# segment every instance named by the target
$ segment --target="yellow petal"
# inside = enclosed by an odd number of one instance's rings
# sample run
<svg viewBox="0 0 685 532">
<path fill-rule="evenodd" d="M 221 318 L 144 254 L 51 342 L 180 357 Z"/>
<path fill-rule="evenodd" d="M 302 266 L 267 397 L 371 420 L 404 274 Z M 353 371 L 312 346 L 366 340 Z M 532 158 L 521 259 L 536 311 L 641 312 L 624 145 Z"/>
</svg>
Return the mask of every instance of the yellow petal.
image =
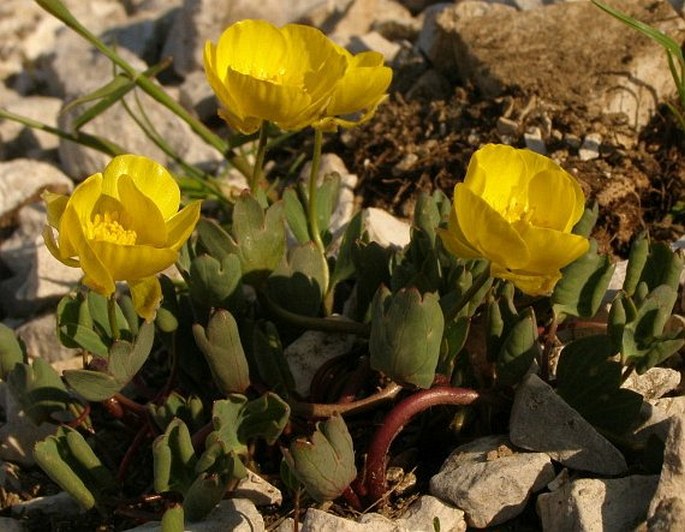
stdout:
<svg viewBox="0 0 685 532">
<path fill-rule="evenodd" d="M 201 201 L 194 201 L 184 208 L 167 222 L 166 230 L 168 237 L 165 246 L 177 251 L 185 242 L 189 237 L 197 224 L 200 215 Z"/>
<path fill-rule="evenodd" d="M 495 210 L 463 184 L 456 184 L 454 192 L 454 203 L 458 224 L 468 244 L 479 252 L 483 257 L 510 269 L 515 269 L 525 266 L 530 259 L 528 250 L 524 241 L 514 228 Z"/>
<path fill-rule="evenodd" d="M 121 203 L 124 209 L 121 220 L 122 225 L 127 229 L 134 230 L 137 236 L 136 245 L 149 245 L 155 247 L 163 247 L 167 240 L 167 232 L 165 219 L 154 201 L 140 191 L 132 178 L 128 175 L 123 175 L 119 178 L 118 186 Z"/>
<path fill-rule="evenodd" d="M 154 275 L 162 271 L 174 263 L 178 256 L 177 251 L 167 248 L 156 248 L 148 246 L 130 246 L 101 241 L 91 241 L 91 247 L 101 262 L 105 264 L 113 279 L 119 281 L 128 281 L 137 280 Z"/>
<path fill-rule="evenodd" d="M 80 265 L 79 261 L 68 256 L 64 256 L 58 246 L 53 233 L 53 229 L 49 226 L 45 226 L 42 235 L 46 246 L 49 252 L 58 260 L 64 264 L 71 267 L 79 267 Z"/>
<path fill-rule="evenodd" d="M 550 229 L 538 227 L 523 223 L 515 225 L 526 244 L 530 253 L 530 259 L 522 268 L 529 272 L 537 272 L 543 274 L 555 272 L 572 262 L 587 252 L 589 248 L 589 242 L 586 238 L 570 233 L 564 233 Z"/>
<path fill-rule="evenodd" d="M 80 265 L 85 275 L 83 282 L 93 290 L 105 296 L 111 295 L 115 290 L 115 283 L 107 268 L 95 253 L 84 235 L 77 212 L 70 204 L 65 211 L 62 217 L 60 235 L 61 253 L 65 256 L 78 256 Z M 67 241 L 75 248 L 75 253 L 66 255 L 63 241 Z"/>
<path fill-rule="evenodd" d="M 541 296 L 550 294 L 561 277 L 560 271 L 552 272 L 545 275 L 532 274 L 521 271 L 509 271 L 493 264 L 491 274 L 496 277 L 511 281 L 521 292 L 531 296 Z"/>
<path fill-rule="evenodd" d="M 102 174 L 98 173 L 87 178 L 74 189 L 60 218 L 58 240 L 60 252 L 63 258 L 79 256 L 80 252 L 79 248 L 85 241 L 85 235 L 89 230 L 92 212 L 102 192 Z M 66 216 L 67 212 L 71 212 L 70 216 Z"/>
<path fill-rule="evenodd" d="M 160 305 L 162 298 L 161 286 L 157 277 L 152 276 L 136 281 L 128 282 L 134 307 L 138 315 L 149 322 L 153 320 Z"/>
<path fill-rule="evenodd" d="M 41 196 L 46 205 L 47 215 L 47 221 L 49 225 L 55 228 L 59 228 L 59 222 L 68 202 L 69 198 L 67 196 L 53 193 L 45 189 Z"/>
<path fill-rule="evenodd" d="M 555 170 L 545 170 L 538 173 L 530 180 L 528 194 L 528 207 L 531 214 L 530 221 L 533 225 L 554 229 L 565 232 L 569 232 L 578 220 L 584 209 L 584 197 L 579 186 L 571 176 L 561 169 Z"/>
<path fill-rule="evenodd" d="M 454 204 L 450 212 L 447 230 L 439 228 L 437 232 L 441 239 L 446 249 L 458 257 L 470 259 L 483 257 L 481 253 L 471 246 L 459 226 Z"/>
<path fill-rule="evenodd" d="M 103 192 L 114 197 L 119 198 L 118 183 L 120 176 L 125 175 L 130 176 L 139 190 L 154 202 L 165 220 L 174 215 L 178 210 L 180 202 L 180 190 L 173 176 L 160 164 L 146 157 L 128 154 L 116 156 L 107 166 L 104 171 Z"/>
<path fill-rule="evenodd" d="M 498 212 L 503 213 L 514 202 L 519 202 L 525 206 L 527 190 L 528 176 L 524 175 L 525 163 L 520 154 L 521 150 L 505 145 L 488 144 L 476 151 L 470 160 L 464 185 L 477 195 L 481 197 Z"/>
</svg>

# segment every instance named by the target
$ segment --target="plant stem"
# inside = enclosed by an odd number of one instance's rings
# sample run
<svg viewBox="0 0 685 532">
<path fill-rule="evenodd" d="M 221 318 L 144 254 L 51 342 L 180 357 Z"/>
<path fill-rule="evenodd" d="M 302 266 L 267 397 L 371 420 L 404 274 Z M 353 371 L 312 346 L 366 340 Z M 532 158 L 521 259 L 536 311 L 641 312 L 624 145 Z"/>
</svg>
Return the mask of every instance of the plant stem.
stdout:
<svg viewBox="0 0 685 532">
<path fill-rule="evenodd" d="M 437 387 L 420 391 L 408 397 L 396 405 L 387 415 L 381 423 L 372 440 L 368 450 L 365 475 L 365 483 L 368 494 L 372 502 L 380 500 L 386 492 L 386 462 L 392 442 L 401 431 L 415 416 L 431 407 L 441 405 L 456 405 L 463 406 L 470 405 L 481 398 L 481 394 L 473 389 L 450 387 Z"/>
<path fill-rule="evenodd" d="M 471 285 L 462 296 L 458 302 L 450 312 L 451 313 L 444 315 L 445 323 L 448 323 L 455 319 L 459 313 L 470 301 L 473 297 L 487 282 L 492 280 L 490 273 L 490 268 L 488 264 L 487 269 L 482 272 L 479 276 L 474 279 Z"/>
<path fill-rule="evenodd" d="M 395 383 L 391 383 L 383 389 L 368 397 L 356 401 L 339 404 L 326 404 L 316 403 L 294 402 L 290 404 L 293 415 L 297 415 L 310 418 L 328 418 L 335 414 L 348 415 L 359 413 L 365 411 L 382 403 L 393 399 L 402 390 L 401 386 Z"/>
<path fill-rule="evenodd" d="M 355 334 L 362 337 L 368 337 L 370 334 L 370 324 L 366 324 L 344 319 L 322 318 L 306 316 L 294 313 L 282 307 L 272 300 L 263 290 L 258 296 L 260 301 L 266 309 L 277 317 L 297 327 L 316 330 L 326 332 L 345 334 Z"/>
<path fill-rule="evenodd" d="M 318 189 L 317 184 L 321 158 L 323 133 L 320 129 L 315 128 L 314 144 L 308 188 L 308 194 L 307 211 L 310 236 L 315 243 L 322 254 L 324 253 L 325 249 L 321 239 L 318 221 L 317 204 L 317 193 Z"/>
<path fill-rule="evenodd" d="M 268 138 L 268 123 L 264 121 L 260 129 L 256 157 L 249 184 L 252 195 L 254 196 L 258 190 L 263 178 L 263 168 Z"/>
<path fill-rule="evenodd" d="M 108 319 L 111 330 L 112 338 L 115 341 L 119 340 L 120 336 L 120 332 L 117 320 L 116 311 L 117 308 L 115 294 L 112 294 L 107 300 Z"/>
</svg>

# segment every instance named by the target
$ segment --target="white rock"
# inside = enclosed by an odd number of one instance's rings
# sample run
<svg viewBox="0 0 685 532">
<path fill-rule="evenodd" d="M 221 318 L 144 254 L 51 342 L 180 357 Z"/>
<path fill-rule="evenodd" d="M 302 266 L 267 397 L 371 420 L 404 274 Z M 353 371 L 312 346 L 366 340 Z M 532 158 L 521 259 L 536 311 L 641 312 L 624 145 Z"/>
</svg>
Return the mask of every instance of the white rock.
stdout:
<svg viewBox="0 0 685 532">
<path fill-rule="evenodd" d="M 253 502 L 256 506 L 266 506 L 275 505 L 280 506 L 283 499 L 281 491 L 260 476 L 248 469 L 246 477 L 240 480 L 237 487 L 233 493 L 234 497 L 240 499 L 248 499 Z"/>
<path fill-rule="evenodd" d="M 47 163 L 25 159 L 15 159 L 10 161 L 0 162 L 0 220 L 9 216 L 25 204 L 38 199 L 41 192 L 46 189 L 61 193 L 68 193 L 73 187 L 72 181 L 56 167 Z"/>
<path fill-rule="evenodd" d="M 399 528 L 392 520 L 380 514 L 373 512 L 363 513 L 357 520 L 357 524 L 364 525 L 365 530 L 372 530 L 375 532 L 404 532 L 406 531 Z"/>
<path fill-rule="evenodd" d="M 56 334 L 56 317 L 53 311 L 50 313 L 34 318 L 18 327 L 16 331 L 17 336 L 23 341 L 26 347 L 26 352 L 30 358 L 42 358 L 52 363 L 57 361 L 70 359 L 74 357 L 75 350 L 64 347 L 59 341 Z"/>
<path fill-rule="evenodd" d="M 548 455 L 541 453 L 520 453 L 513 451 L 505 436 L 488 436 L 459 447 L 447 458 L 439 473 L 431 478 L 430 491 L 432 495 L 448 501 L 464 511 L 468 525 L 481 528 L 500 524 L 520 514 L 524 509 L 532 493 L 541 489 L 554 478 L 554 469 Z"/>
<path fill-rule="evenodd" d="M 524 140 L 526 148 L 542 155 L 547 155 L 547 149 L 543 138 L 542 133 L 539 127 L 533 127 L 528 130 L 524 135 Z"/>
<path fill-rule="evenodd" d="M 394 61 L 401 48 L 400 45 L 385 38 L 379 32 L 373 31 L 360 35 L 353 35 L 346 42 L 335 41 L 348 49 L 351 53 L 356 54 L 367 51 L 375 51 L 383 54 L 386 64 Z"/>
<path fill-rule="evenodd" d="M 659 504 L 672 498 L 678 498 L 681 503 L 685 503 L 685 415 L 675 415 L 670 418 L 670 424 L 667 437 L 665 442 L 663 463 L 658 485 L 649 506 L 649 515 L 653 516 L 656 512 Z"/>
<path fill-rule="evenodd" d="M 223 499 L 202 522 L 185 523 L 185 532 L 265 532 L 265 527 L 263 518 L 254 505 L 249 499 Z M 162 528 L 160 522 L 154 521 L 131 529 L 127 532 L 161 532 Z"/>
<path fill-rule="evenodd" d="M 317 331 L 307 331 L 284 349 L 284 354 L 294 379 L 296 392 L 302 397 L 309 397 L 311 381 L 318 370 L 324 363 L 331 359 L 348 353 L 354 344 L 356 338 L 354 335 L 334 334 Z"/>
<path fill-rule="evenodd" d="M 410 242 L 410 225 L 402 221 L 381 209 L 371 207 L 363 210 L 363 226 L 368 233 L 370 240 L 376 242 L 384 247 L 391 246 L 402 248 Z"/>
<path fill-rule="evenodd" d="M 537 511 L 541 518 L 543 530 L 558 532 L 573 532 L 577 531 L 600 532 L 606 530 L 635 530 L 646 518 L 648 502 L 657 485 L 658 476 L 635 476 L 613 479 L 580 479 L 565 484 L 553 492 L 539 495 L 537 501 Z"/>
<path fill-rule="evenodd" d="M 44 244 L 41 233 L 46 221 L 45 207 L 41 204 L 30 204 L 19 211 L 19 229 L 7 240 L 0 245 L 0 258 L 14 274 L 12 278 L 0 282 L 0 304 L 8 316 L 28 316 L 42 307 L 67 293 L 83 277 L 80 269 L 66 266 L 53 257 Z"/>
<path fill-rule="evenodd" d="M 442 532 L 465 532 L 467 528 L 464 511 L 447 504 L 443 502 L 439 499 L 430 495 L 423 495 L 408 508 L 401 518 L 396 521 L 397 525 L 413 532 L 435 532 L 435 519 L 439 524 L 439 530 Z"/>
<path fill-rule="evenodd" d="M 516 445 L 525 449 L 545 452 L 554 460 L 570 468 L 608 475 L 615 475 L 626 472 L 627 466 L 622 454 L 559 396 L 555 393 L 551 387 L 534 374 L 529 374 L 523 379 L 516 392 L 510 419 L 510 440 Z"/>
</svg>

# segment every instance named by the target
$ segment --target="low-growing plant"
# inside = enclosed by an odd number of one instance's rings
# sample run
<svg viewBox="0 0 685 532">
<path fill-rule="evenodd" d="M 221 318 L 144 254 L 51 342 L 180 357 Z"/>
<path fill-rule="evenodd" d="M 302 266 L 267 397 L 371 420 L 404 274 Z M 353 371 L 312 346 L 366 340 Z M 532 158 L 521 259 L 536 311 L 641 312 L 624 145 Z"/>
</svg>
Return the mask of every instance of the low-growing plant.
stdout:
<svg viewBox="0 0 685 532">
<path fill-rule="evenodd" d="M 339 175 L 318 176 L 323 134 L 369 120 L 389 89 L 391 71 L 375 51 L 352 55 L 312 28 L 291 24 L 279 29 L 263 21 L 242 21 L 228 28 L 216 44 L 206 43 L 204 68 L 221 104 L 220 114 L 239 136 L 226 143 L 174 102 L 152 80 L 156 69 L 138 73 L 76 20 L 58 0 L 36 1 L 88 40 L 120 69 L 114 79 L 79 102 L 91 104 L 77 120 L 78 127 L 120 100 L 125 92 L 140 89 L 162 102 L 233 163 L 248 178 L 248 189 L 233 197 L 223 196 L 218 179 L 180 161 L 174 173 L 146 157 L 124 154 L 110 141 L 77 133 L 55 132 L 113 155 L 110 165 L 78 185 L 70 197 L 46 193 L 48 220 L 44 241 L 56 259 L 84 271 L 83 281 L 57 305 L 56 333 L 63 344 L 83 353 L 84 367 L 59 374 L 41 358 L 29 363 L 24 347 L 7 327 L 0 325 L 0 373 L 31 420 L 59 424 L 55 434 L 38 443 L 33 452 L 40 467 L 86 509 L 161 519 L 165 530 L 181 529 L 183 520 L 201 520 L 251 470 L 281 471 L 283 484 L 296 494 L 304 490 L 315 503 L 341 498 L 359 511 L 389 496 L 385 471 L 393 441 L 407 423 L 438 405 L 458 405 L 454 426 L 471 436 L 495 430 L 493 420 L 509 412 L 515 387 L 528 372 L 536 370 L 556 387 L 558 394 L 617 444 L 638 418 L 642 397 L 620 387 L 630 372 L 642 373 L 668 359 L 685 344 L 685 331 L 667 325 L 674 309 L 683 260 L 677 253 L 643 235 L 634 241 L 623 288 L 610 300 L 606 291 L 615 268 L 589 236 L 597 216 L 574 177 L 544 156 L 502 145 L 485 145 L 473 155 L 464 180 L 455 187 L 452 202 L 440 191 L 417 198 L 409 243 L 402 249 L 371 242 L 358 213 L 339 236 L 331 232 L 331 215 L 339 200 Z M 286 131 L 313 128 L 315 142 L 308 184 L 279 191 L 269 185 L 263 170 L 270 138 L 278 127 Z M 306 330 L 354 335 L 354 349 L 321 365 L 305 394 L 297 384 L 283 351 Z M 382 413 L 370 438 L 353 438 L 358 413 Z M 257 143 L 253 166 L 231 151 L 229 145 Z M 556 372 L 551 363 L 564 335 L 583 326 L 591 333 L 563 343 Z M 212 217 L 200 215 L 200 199 L 219 198 Z M 179 210 L 181 199 L 194 198 Z M 179 275 L 167 272 L 174 263 Z"/>
</svg>

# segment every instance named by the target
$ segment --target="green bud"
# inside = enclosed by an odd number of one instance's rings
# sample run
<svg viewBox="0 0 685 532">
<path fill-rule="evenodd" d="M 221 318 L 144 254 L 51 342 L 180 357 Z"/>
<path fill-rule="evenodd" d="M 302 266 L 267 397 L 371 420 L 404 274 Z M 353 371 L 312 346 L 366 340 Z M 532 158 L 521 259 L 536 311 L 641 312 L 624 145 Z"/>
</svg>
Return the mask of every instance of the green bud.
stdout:
<svg viewBox="0 0 685 532">
<path fill-rule="evenodd" d="M 438 361 L 444 326 L 444 320 L 438 296 L 429 292 L 422 297 L 418 290 L 413 288 L 403 289 L 393 295 L 384 286 L 378 290 L 373 302 L 373 317 L 369 347 L 371 367 L 383 372 L 397 382 L 428 389 L 433 382 Z"/>
</svg>

